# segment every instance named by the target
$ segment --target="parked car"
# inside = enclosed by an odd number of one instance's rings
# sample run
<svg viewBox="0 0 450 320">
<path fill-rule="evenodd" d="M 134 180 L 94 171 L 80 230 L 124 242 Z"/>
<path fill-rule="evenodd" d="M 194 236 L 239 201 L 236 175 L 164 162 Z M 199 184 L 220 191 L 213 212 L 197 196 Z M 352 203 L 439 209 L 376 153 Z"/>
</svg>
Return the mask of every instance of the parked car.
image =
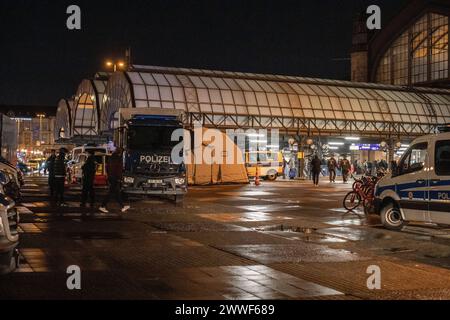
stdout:
<svg viewBox="0 0 450 320">
<path fill-rule="evenodd" d="M 109 156 L 106 152 L 98 151 L 94 153 L 96 164 L 97 164 L 96 169 L 96 174 L 94 180 L 94 185 L 107 185 L 106 165 L 107 157 Z M 82 167 L 87 159 L 88 155 L 87 153 L 82 153 L 77 155 L 77 160 L 73 160 L 69 161 L 68 165 L 69 175 L 72 183 L 81 183 L 82 177 Z"/>
<path fill-rule="evenodd" d="M 3 187 L 4 193 L 15 201 L 19 200 L 21 195 L 20 193 L 20 189 L 24 184 L 22 173 L 13 166 L 13 165 L 6 161 L 0 161 L 0 170 L 4 175 L 8 177 L 8 181 Z"/>
<path fill-rule="evenodd" d="M 39 159 L 30 159 L 26 164 L 28 171 L 32 172 L 41 170 L 41 168 L 43 161 Z"/>
<path fill-rule="evenodd" d="M 15 207 L 15 202 L 4 193 L 4 186 L 8 184 L 10 177 L 3 172 L 0 172 L 0 275 L 12 272 L 18 265 L 18 253 L 17 248 L 19 241 L 18 227 L 19 223 L 19 214 Z"/>
</svg>

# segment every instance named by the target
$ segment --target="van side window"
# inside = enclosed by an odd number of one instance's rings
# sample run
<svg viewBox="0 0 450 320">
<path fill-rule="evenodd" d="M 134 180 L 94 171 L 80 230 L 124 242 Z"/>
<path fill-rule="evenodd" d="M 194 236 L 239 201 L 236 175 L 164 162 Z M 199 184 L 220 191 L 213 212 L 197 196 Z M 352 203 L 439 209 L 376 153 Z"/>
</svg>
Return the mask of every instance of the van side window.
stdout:
<svg viewBox="0 0 450 320">
<path fill-rule="evenodd" d="M 411 147 L 402 159 L 400 163 L 400 169 L 399 175 L 404 174 L 422 170 L 425 164 L 425 162 L 427 157 L 427 153 L 428 143 L 420 143 Z"/>
<path fill-rule="evenodd" d="M 435 171 L 437 175 L 450 175 L 450 140 L 441 140 L 443 141 L 438 141 L 436 142 L 435 153 Z"/>
</svg>

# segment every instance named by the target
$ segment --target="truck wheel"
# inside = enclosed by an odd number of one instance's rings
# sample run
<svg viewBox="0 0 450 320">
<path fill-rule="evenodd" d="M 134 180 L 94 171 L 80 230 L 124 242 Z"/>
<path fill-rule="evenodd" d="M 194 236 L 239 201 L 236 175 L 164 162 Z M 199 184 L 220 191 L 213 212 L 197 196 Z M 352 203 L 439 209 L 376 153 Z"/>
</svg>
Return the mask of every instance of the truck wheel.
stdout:
<svg viewBox="0 0 450 320">
<path fill-rule="evenodd" d="M 404 227 L 405 223 L 401 215 L 400 209 L 395 205 L 392 203 L 387 204 L 389 205 L 384 206 L 381 210 L 380 215 L 382 223 L 387 229 L 394 230 L 400 230 Z"/>
</svg>

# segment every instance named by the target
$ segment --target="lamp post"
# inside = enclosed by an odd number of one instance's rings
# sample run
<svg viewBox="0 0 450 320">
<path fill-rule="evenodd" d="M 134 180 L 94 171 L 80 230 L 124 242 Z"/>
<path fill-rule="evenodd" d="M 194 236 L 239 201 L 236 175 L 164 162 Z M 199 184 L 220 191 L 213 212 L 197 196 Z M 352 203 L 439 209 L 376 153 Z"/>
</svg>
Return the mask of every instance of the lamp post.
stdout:
<svg viewBox="0 0 450 320">
<path fill-rule="evenodd" d="M 126 63 L 122 61 L 117 61 L 107 60 L 105 64 L 108 69 L 112 69 L 114 73 L 115 72 L 120 69 L 121 70 L 125 69 L 126 65 Z"/>
</svg>

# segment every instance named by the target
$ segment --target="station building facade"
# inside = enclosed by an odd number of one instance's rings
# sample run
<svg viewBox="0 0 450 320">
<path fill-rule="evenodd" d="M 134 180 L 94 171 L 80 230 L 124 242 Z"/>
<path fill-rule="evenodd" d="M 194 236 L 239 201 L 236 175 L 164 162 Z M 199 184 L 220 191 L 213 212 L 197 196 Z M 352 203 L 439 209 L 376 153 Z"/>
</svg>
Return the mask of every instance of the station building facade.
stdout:
<svg viewBox="0 0 450 320">
<path fill-rule="evenodd" d="M 365 23 L 366 16 L 361 15 L 355 21 L 353 35 L 352 62 L 352 81 L 371 82 L 404 86 L 420 86 L 450 88 L 448 39 L 450 7 L 450 2 L 446 0 L 412 0 L 380 30 L 371 34 L 367 29 Z"/>
</svg>

